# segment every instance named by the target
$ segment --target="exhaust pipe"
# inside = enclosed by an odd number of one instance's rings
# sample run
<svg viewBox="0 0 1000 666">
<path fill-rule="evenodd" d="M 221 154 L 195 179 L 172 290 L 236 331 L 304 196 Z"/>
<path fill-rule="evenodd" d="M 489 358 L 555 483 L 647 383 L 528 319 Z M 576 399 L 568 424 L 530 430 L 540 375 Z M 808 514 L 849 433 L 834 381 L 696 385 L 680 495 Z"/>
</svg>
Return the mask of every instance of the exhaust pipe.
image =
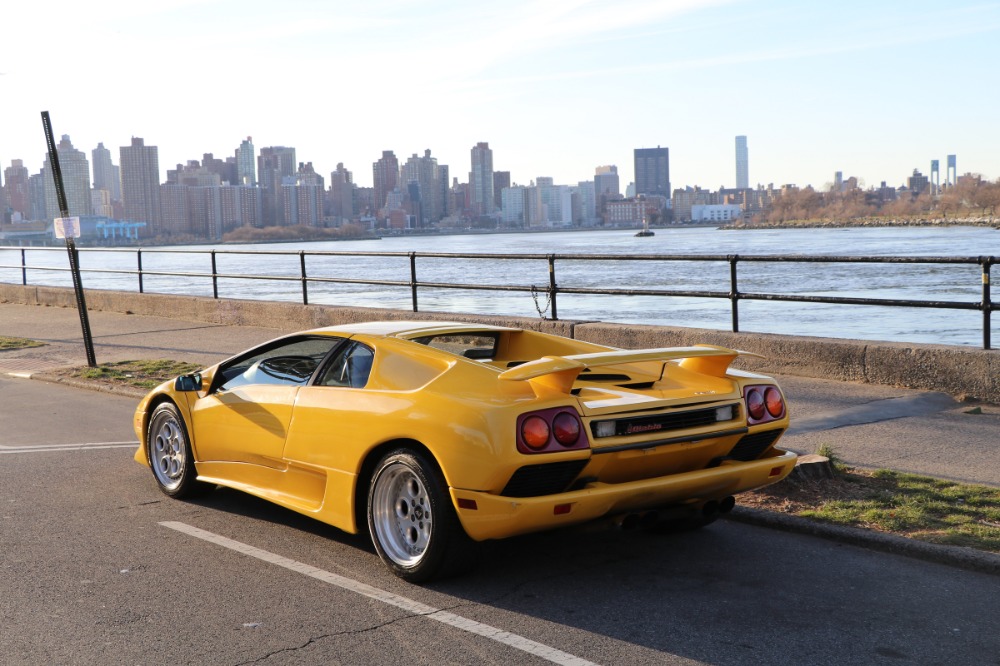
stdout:
<svg viewBox="0 0 1000 666">
<path fill-rule="evenodd" d="M 719 512 L 720 505 L 717 501 L 712 500 L 705 503 L 702 507 L 702 515 L 707 518 L 711 518 Z"/>
<path fill-rule="evenodd" d="M 620 526 L 624 530 L 631 530 L 636 528 L 641 524 L 641 519 L 639 515 L 634 513 L 631 513 L 624 516 L 621 520 Z"/>
<path fill-rule="evenodd" d="M 736 502 L 734 496 L 728 496 L 719 501 L 719 512 L 725 514 L 730 512 L 735 506 Z"/>
</svg>

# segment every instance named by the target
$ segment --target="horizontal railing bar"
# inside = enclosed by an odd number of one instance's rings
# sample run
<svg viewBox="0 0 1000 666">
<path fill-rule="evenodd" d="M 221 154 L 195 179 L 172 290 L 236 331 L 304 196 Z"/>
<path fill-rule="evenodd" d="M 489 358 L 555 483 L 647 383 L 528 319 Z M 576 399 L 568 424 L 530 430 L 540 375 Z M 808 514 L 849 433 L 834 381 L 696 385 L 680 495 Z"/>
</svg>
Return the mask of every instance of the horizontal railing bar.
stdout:
<svg viewBox="0 0 1000 666">
<path fill-rule="evenodd" d="M 982 310 L 982 302 L 955 302 L 887 299 L 849 297 L 805 296 L 779 294 L 765 294 L 739 293 L 739 300 L 756 300 L 796 302 L 821 303 L 843 305 L 860 305 L 923 308 L 973 310 Z"/>
<path fill-rule="evenodd" d="M 561 294 L 596 295 L 648 296 L 688 297 L 693 298 L 730 298 L 730 292 L 708 291 L 689 291 L 669 290 L 635 289 L 594 288 L 558 287 L 557 292 Z"/>
</svg>

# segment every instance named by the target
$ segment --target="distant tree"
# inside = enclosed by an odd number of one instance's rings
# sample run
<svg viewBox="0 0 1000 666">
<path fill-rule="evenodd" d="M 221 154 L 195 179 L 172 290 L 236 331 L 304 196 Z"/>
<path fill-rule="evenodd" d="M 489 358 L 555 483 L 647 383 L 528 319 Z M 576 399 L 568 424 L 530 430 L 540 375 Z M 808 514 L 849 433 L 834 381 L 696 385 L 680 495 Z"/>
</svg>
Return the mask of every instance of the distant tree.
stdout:
<svg viewBox="0 0 1000 666">
<path fill-rule="evenodd" d="M 972 194 L 972 201 L 973 205 L 982 210 L 982 215 L 988 215 L 990 224 L 993 223 L 998 207 L 1000 207 L 1000 180 L 993 182 L 981 182 Z"/>
</svg>

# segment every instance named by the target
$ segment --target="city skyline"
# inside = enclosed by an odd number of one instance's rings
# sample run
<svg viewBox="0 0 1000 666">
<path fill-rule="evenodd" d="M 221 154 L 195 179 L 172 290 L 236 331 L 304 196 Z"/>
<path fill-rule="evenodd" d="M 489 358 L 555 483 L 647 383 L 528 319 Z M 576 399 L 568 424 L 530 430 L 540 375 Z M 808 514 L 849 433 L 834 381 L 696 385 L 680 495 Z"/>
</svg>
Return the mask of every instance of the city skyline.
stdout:
<svg viewBox="0 0 1000 666">
<path fill-rule="evenodd" d="M 987 124 L 1000 95 L 990 84 L 1000 23 L 1000 3 L 957 2 L 945 7 L 923 0 L 909 4 L 842 2 L 834 8 L 783 2 L 636 0 L 613 4 L 569 1 L 508 3 L 491 9 L 443 2 L 378 1 L 359 6 L 288 2 L 276 14 L 270 4 L 204 0 L 166 0 L 153 6 L 109 0 L 80 5 L 59 0 L 54 6 L 15 5 L 0 32 L 0 95 L 0 165 L 19 158 L 33 174 L 41 168 L 45 150 L 39 112 L 49 110 L 56 135 L 68 134 L 83 151 L 104 143 L 112 152 L 139 137 L 160 148 L 160 173 L 208 153 L 228 157 L 247 135 L 259 146 L 295 146 L 298 158 L 327 176 L 341 162 L 361 186 L 370 186 L 368 167 L 386 149 L 401 157 L 430 150 L 464 182 L 469 147 L 488 142 L 496 171 L 510 171 L 512 182 L 524 184 L 541 176 L 566 184 L 592 178 L 596 166 L 617 165 L 623 187 L 634 180 L 632 152 L 636 147 L 669 147 L 672 186 L 734 187 L 733 136 L 749 137 L 749 183 L 822 187 L 839 171 L 870 186 L 901 184 L 914 168 L 927 172 L 932 160 L 958 154 L 960 172 L 975 171 L 992 180 L 1000 176 L 1000 140 Z M 77 44 L 77 49 L 42 49 L 39 44 Z M 114 63 L 105 73 L 93 66 L 100 61 Z"/>
</svg>

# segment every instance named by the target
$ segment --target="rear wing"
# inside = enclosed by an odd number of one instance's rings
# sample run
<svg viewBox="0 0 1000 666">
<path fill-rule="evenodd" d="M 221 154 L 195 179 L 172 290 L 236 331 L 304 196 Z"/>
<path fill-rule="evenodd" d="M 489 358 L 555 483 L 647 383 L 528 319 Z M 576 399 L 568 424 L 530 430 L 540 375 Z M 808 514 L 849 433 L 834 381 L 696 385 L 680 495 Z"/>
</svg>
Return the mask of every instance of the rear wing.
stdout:
<svg viewBox="0 0 1000 666">
<path fill-rule="evenodd" d="M 504 371 L 499 376 L 500 380 L 515 381 L 528 381 L 538 397 L 548 397 L 569 393 L 581 372 L 586 368 L 644 362 L 664 362 L 679 360 L 682 368 L 711 376 L 724 377 L 733 360 L 742 355 L 760 357 L 756 354 L 710 345 L 695 345 L 697 346 L 638 350 L 615 350 L 564 356 L 547 356 Z"/>
</svg>

